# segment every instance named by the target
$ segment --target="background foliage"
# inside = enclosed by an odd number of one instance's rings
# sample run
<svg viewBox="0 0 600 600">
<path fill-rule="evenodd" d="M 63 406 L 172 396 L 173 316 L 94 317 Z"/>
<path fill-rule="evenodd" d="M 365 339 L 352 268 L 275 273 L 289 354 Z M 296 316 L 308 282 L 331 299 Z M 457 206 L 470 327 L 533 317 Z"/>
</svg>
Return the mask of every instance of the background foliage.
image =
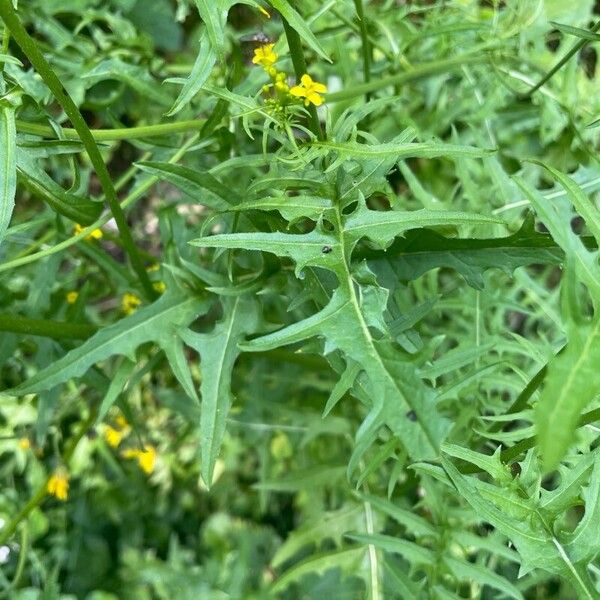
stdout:
<svg viewBox="0 0 600 600">
<path fill-rule="evenodd" d="M 0 56 L 0 335 L 0 595 L 16 599 L 109 598 L 599 598 L 600 464 L 597 458 L 600 316 L 598 128 L 596 3 L 592 0 L 427 1 L 155 0 L 29 0 L 0 0 L 4 28 Z M 306 73 L 329 88 L 323 105 L 295 100 L 286 91 Z M 255 49 L 272 41 L 282 88 L 263 87 L 276 77 L 251 62 Z"/>
</svg>

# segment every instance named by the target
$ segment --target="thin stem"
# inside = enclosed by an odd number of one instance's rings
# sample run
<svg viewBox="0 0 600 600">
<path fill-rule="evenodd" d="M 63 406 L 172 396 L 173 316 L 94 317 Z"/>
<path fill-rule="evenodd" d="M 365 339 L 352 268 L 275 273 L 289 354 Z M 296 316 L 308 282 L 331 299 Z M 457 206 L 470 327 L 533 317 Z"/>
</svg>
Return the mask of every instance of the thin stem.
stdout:
<svg viewBox="0 0 600 600">
<path fill-rule="evenodd" d="M 367 27 L 367 25 L 364 14 L 363 0 L 354 0 L 356 10 L 359 21 L 361 40 L 361 47 L 363 62 L 363 74 L 365 83 L 369 83 L 371 79 L 371 50 Z M 368 91 L 365 95 L 367 103 L 369 100 L 370 94 Z"/>
<path fill-rule="evenodd" d="M 548 81 L 579 51 L 587 44 L 591 41 L 581 37 L 576 43 L 571 50 L 567 52 L 563 58 L 559 60 L 557 64 L 549 71 L 544 75 L 540 81 L 524 94 L 521 97 L 525 99 L 529 97 L 540 88 Z M 591 28 L 590 32 L 594 33 L 600 30 L 600 20 Z"/>
<path fill-rule="evenodd" d="M 34 319 L 12 314 L 0 313 L 0 331 L 46 337 L 59 340 L 70 339 L 86 339 L 92 335 L 97 331 L 96 327 L 92 325 L 40 319 Z"/>
<path fill-rule="evenodd" d="M 478 54 L 466 53 L 453 58 L 426 63 L 416 66 L 411 70 L 368 82 L 360 85 L 356 85 L 351 88 L 327 95 L 327 102 L 332 103 L 355 98 L 368 93 L 392 86 L 400 85 L 428 77 L 443 72 L 461 69 L 464 65 L 469 64 L 483 63 L 489 61 L 488 56 L 482 52 Z"/>
<path fill-rule="evenodd" d="M 202 129 L 206 122 L 205 118 L 204 119 L 190 120 L 128 128 L 102 129 L 91 129 L 90 132 L 95 141 L 112 141 L 138 139 L 162 136 L 179 133 L 184 133 Z M 56 139 L 58 137 L 55 130 L 51 127 L 17 120 L 16 125 L 18 132 Z M 76 129 L 68 128 L 62 128 L 61 132 L 65 139 L 70 140 L 80 140 L 80 136 Z"/>
<path fill-rule="evenodd" d="M 34 41 L 29 35 L 21 23 L 12 5 L 12 0 L 0 0 L 0 15 L 11 33 L 14 39 L 51 91 L 71 121 L 84 146 L 102 187 L 108 204 L 117 226 L 133 268 L 137 275 L 148 297 L 154 300 L 158 295 L 154 289 L 137 250 L 123 211 L 120 205 L 109 173 L 96 142 L 79 110 Z"/>
<path fill-rule="evenodd" d="M 307 68 L 303 52 L 299 34 L 293 29 L 285 19 L 282 19 L 287 40 L 297 81 L 298 84 L 302 76 L 307 73 Z M 309 116 L 309 128 L 316 137 L 320 140 L 324 140 L 324 136 L 322 131 L 317 112 L 316 107 L 310 104 L 308 108 Z"/>
</svg>

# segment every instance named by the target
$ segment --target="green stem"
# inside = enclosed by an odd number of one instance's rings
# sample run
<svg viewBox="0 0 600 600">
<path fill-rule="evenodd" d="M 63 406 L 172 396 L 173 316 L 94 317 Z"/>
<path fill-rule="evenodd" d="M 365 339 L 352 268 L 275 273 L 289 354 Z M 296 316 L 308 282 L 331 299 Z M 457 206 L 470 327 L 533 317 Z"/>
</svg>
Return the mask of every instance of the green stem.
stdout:
<svg viewBox="0 0 600 600">
<path fill-rule="evenodd" d="M 307 68 L 302 48 L 300 37 L 296 30 L 292 28 L 286 20 L 282 19 L 287 40 L 297 81 L 299 83 L 302 76 L 307 73 Z M 316 107 L 310 104 L 308 108 L 309 116 L 309 128 L 320 141 L 325 139 L 322 131 L 317 112 Z"/>
<path fill-rule="evenodd" d="M 139 255 L 123 211 L 120 205 L 109 173 L 96 142 L 79 110 L 32 38 L 27 33 L 13 7 L 12 0 L 0 0 L 0 15 L 14 39 L 44 81 L 71 121 L 81 140 L 98 177 L 113 217 L 115 221 L 132 265 L 149 299 L 155 299 L 157 296 Z"/>
<path fill-rule="evenodd" d="M 540 81 L 524 94 L 521 97 L 525 99 L 529 97 L 540 88 L 548 81 L 578 52 L 590 41 L 582 37 L 573 47 L 570 51 L 567 52 L 563 58 L 559 60 L 557 64 L 547 73 L 542 78 Z M 590 32 L 594 33 L 600 30 L 600 20 L 591 28 Z"/>
<path fill-rule="evenodd" d="M 371 50 L 367 27 L 367 25 L 364 14 L 363 0 L 354 0 L 356 10 L 359 21 L 361 40 L 361 47 L 363 62 L 363 68 L 364 82 L 369 83 L 371 79 Z M 368 103 L 370 95 L 368 91 L 365 96 Z"/>
<path fill-rule="evenodd" d="M 58 340 L 71 339 L 86 339 L 95 333 L 98 329 L 92 325 L 40 319 L 34 319 L 12 314 L 0 313 L 0 331 L 47 337 Z"/>
<path fill-rule="evenodd" d="M 102 129 L 91 129 L 90 132 L 95 141 L 108 141 L 127 140 L 163 136 L 178 133 L 184 133 L 201 129 L 205 124 L 207 120 L 201 119 L 190 120 L 128 128 Z M 18 132 L 56 139 L 58 137 L 54 129 L 48 126 L 25 122 L 17 119 L 16 124 Z M 79 140 L 80 136 L 76 129 L 66 128 L 62 128 L 61 132 L 65 139 L 70 140 Z"/>
<path fill-rule="evenodd" d="M 332 103 L 355 98 L 368 93 L 392 86 L 399 85 L 425 78 L 430 76 L 449 71 L 461 69 L 465 65 L 470 64 L 483 63 L 489 60 L 487 54 L 483 53 L 476 54 L 466 53 L 453 58 L 426 63 L 416 66 L 411 70 L 372 81 L 360 85 L 356 85 L 351 88 L 327 95 L 326 99 L 328 103 Z"/>
</svg>

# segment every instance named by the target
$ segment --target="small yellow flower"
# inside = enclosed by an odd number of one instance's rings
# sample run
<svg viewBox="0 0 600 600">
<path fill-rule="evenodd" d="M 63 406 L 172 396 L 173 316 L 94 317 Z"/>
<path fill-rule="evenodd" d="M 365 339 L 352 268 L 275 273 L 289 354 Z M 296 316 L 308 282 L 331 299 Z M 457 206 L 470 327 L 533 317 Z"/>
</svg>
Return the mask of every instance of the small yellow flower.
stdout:
<svg viewBox="0 0 600 600">
<path fill-rule="evenodd" d="M 101 229 L 96 228 L 89 233 L 85 238 L 86 241 L 98 240 L 103 237 L 103 233 Z M 76 235 L 80 234 L 84 229 L 80 224 L 76 224 L 73 231 L 75 236 Z"/>
<path fill-rule="evenodd" d="M 254 50 L 254 56 L 252 60 L 253 64 L 259 65 L 268 71 L 277 60 L 278 56 L 273 50 L 275 44 L 266 44 Z"/>
<path fill-rule="evenodd" d="M 18 439 L 18 444 L 20 449 L 25 450 L 27 450 L 31 448 L 31 443 L 29 438 L 25 437 Z"/>
<path fill-rule="evenodd" d="M 47 489 L 48 493 L 54 496 L 61 501 L 65 501 L 68 497 L 69 483 L 68 475 L 64 469 L 59 468 L 50 477 L 47 484 Z"/>
<path fill-rule="evenodd" d="M 323 84 L 312 80 L 309 74 L 305 74 L 301 77 L 301 81 L 300 85 L 293 86 L 290 90 L 290 94 L 297 97 L 304 98 L 304 103 L 306 107 L 311 103 L 316 106 L 320 106 L 324 100 L 320 94 L 327 93 L 327 87 Z"/>
<path fill-rule="evenodd" d="M 162 294 L 166 289 L 166 284 L 162 281 L 158 281 L 153 283 L 153 287 L 155 291 Z"/>
<path fill-rule="evenodd" d="M 119 430 L 107 425 L 104 430 L 104 437 L 106 441 L 110 446 L 114 448 L 118 447 L 126 433 L 124 430 Z"/>
<path fill-rule="evenodd" d="M 132 314 L 142 303 L 141 299 L 137 295 L 127 292 L 123 296 L 121 304 L 122 309 L 125 314 L 128 315 Z"/>
<path fill-rule="evenodd" d="M 66 294 L 66 300 L 68 304 L 73 304 L 77 301 L 79 294 L 77 291 L 71 291 Z"/>
<path fill-rule="evenodd" d="M 160 264 L 156 263 L 155 263 L 146 268 L 147 272 L 155 272 L 159 270 L 160 268 Z"/>
<path fill-rule="evenodd" d="M 142 450 L 138 449 L 128 449 L 122 452 L 122 456 L 125 458 L 133 458 L 137 460 L 141 469 L 148 475 L 152 473 L 154 469 L 156 460 L 156 450 L 153 446 L 147 445 Z"/>
</svg>

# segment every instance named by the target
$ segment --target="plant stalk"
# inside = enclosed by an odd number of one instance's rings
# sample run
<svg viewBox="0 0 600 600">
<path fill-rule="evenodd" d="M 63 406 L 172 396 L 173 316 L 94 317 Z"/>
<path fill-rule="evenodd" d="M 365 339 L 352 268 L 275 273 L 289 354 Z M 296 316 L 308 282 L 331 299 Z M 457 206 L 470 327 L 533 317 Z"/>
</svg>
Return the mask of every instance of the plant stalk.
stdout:
<svg viewBox="0 0 600 600">
<path fill-rule="evenodd" d="M 363 72 L 364 82 L 368 84 L 371 80 L 371 55 L 372 55 L 369 37 L 364 13 L 363 0 L 354 0 L 355 7 L 359 22 L 361 41 L 361 49 L 363 61 Z M 365 98 L 368 103 L 370 97 L 370 93 L 366 91 Z"/>
<path fill-rule="evenodd" d="M 121 207 L 109 173 L 96 142 L 79 110 L 34 41 L 24 28 L 14 8 L 11 0 L 0 0 L 0 16 L 14 39 L 53 94 L 71 121 L 81 140 L 98 177 L 111 212 L 117 226 L 133 268 L 148 298 L 154 299 L 158 296 L 152 285 L 136 247 L 124 213 Z"/>
<path fill-rule="evenodd" d="M 40 319 L 33 319 L 19 315 L 0 313 L 0 331 L 46 337 L 58 340 L 66 340 L 64 339 L 76 340 L 87 339 L 97 331 L 96 327 L 92 325 Z"/>
</svg>

